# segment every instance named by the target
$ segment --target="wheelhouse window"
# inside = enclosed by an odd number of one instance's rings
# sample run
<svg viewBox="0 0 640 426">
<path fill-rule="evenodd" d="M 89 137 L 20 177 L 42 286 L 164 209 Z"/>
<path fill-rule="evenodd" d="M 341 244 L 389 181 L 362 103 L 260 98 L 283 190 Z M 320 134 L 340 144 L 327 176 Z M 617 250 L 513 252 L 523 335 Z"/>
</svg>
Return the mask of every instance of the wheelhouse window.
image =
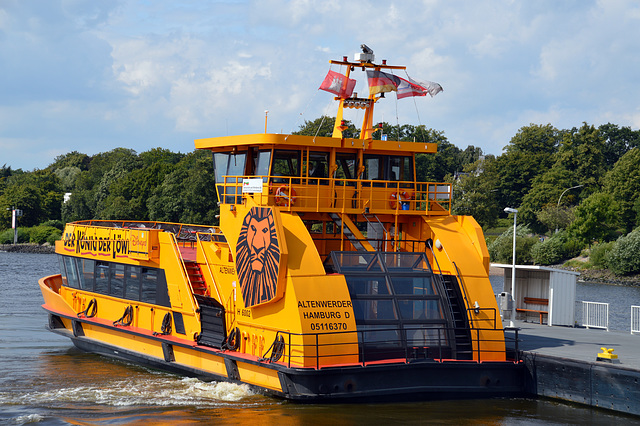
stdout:
<svg viewBox="0 0 640 426">
<path fill-rule="evenodd" d="M 356 174 L 357 172 L 357 157 L 355 153 L 336 153 L 336 163 L 337 169 L 333 177 L 340 180 L 344 179 L 348 180 L 347 185 L 355 185 L 355 182 L 351 181 L 357 178 Z M 335 183 L 338 185 L 342 185 L 344 182 L 339 181 Z"/>
<path fill-rule="evenodd" d="M 308 176 L 316 179 L 310 179 L 309 182 L 311 184 L 315 184 L 328 185 L 330 181 L 326 180 L 328 174 L 329 154 L 322 152 L 309 152 L 309 162 L 307 170 Z"/>
<path fill-rule="evenodd" d="M 408 156 L 391 156 L 371 154 L 364 154 L 364 161 L 365 169 L 363 179 L 374 181 L 385 181 L 390 182 L 385 186 L 394 187 L 398 184 L 392 184 L 392 182 L 414 182 L 413 164 L 412 157 Z M 384 184 L 379 182 L 374 182 L 374 186 L 384 186 Z"/>
<path fill-rule="evenodd" d="M 257 154 L 255 170 L 255 176 L 263 176 L 263 182 L 266 182 L 266 178 L 269 174 L 269 170 L 271 157 L 271 150 L 265 151 L 259 151 Z"/>
<path fill-rule="evenodd" d="M 294 177 L 299 177 L 301 173 L 301 155 L 300 151 L 279 150 L 275 150 L 274 153 L 271 171 L 271 176 Z M 288 183 L 290 179 L 280 178 L 273 178 L 273 181 L 277 183 Z M 299 183 L 298 179 L 292 181 L 292 183 Z"/>
<path fill-rule="evenodd" d="M 217 187 L 219 200 L 224 203 L 231 204 L 241 202 L 241 187 L 240 187 L 245 170 L 247 156 L 246 152 L 217 152 L 213 154 L 214 160 L 214 167 L 215 179 Z"/>
</svg>

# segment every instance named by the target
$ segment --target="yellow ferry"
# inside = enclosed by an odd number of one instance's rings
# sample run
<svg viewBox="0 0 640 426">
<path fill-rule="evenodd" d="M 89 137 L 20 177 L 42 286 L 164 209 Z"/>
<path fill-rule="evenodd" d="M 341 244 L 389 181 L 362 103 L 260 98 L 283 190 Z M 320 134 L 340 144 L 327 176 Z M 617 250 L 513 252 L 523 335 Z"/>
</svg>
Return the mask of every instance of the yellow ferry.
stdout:
<svg viewBox="0 0 640 426">
<path fill-rule="evenodd" d="M 504 330 L 488 275 L 489 257 L 481 228 L 472 217 L 451 215 L 451 184 L 415 181 L 415 154 L 435 154 L 437 147 L 434 143 L 374 140 L 373 109 L 388 90 L 422 96 L 428 88 L 412 80 L 400 79 L 385 71 L 405 68 L 374 63 L 373 53 L 363 45 L 364 54 L 330 63 L 346 68 L 346 74 L 330 71 L 321 88 L 336 94 L 339 105 L 332 138 L 266 133 L 195 140 L 195 148 L 212 150 L 220 212 L 220 227 L 158 222 L 86 220 L 67 224 L 61 239 L 55 244 L 61 272 L 39 280 L 50 330 L 67 337 L 80 349 L 208 380 L 221 380 L 247 384 L 268 394 L 299 401 L 442 398 L 513 395 L 523 392 L 523 364 L 507 358 Z M 365 113 L 359 138 L 344 138 L 344 108 L 359 108 Z M 370 93 L 365 99 L 354 95 L 350 73 L 358 68 L 368 72 Z"/>
</svg>

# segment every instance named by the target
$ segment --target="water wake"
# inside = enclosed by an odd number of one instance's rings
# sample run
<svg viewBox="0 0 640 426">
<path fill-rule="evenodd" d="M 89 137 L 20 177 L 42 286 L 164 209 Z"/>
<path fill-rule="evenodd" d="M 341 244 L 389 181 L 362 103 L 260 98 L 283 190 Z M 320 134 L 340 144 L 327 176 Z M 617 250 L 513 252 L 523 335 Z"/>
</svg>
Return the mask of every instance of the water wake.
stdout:
<svg viewBox="0 0 640 426">
<path fill-rule="evenodd" d="M 227 404 L 240 401 L 254 394 L 247 385 L 240 385 L 223 382 L 203 382 L 195 378 L 157 377 L 144 376 L 115 380 L 106 380 L 98 384 L 65 387 L 40 391 L 24 392 L 0 392 L 0 405 L 26 405 L 47 406 L 63 404 L 78 403 L 108 405 L 120 407 L 135 406 L 162 406 L 166 407 L 179 406 L 217 407 Z"/>
</svg>

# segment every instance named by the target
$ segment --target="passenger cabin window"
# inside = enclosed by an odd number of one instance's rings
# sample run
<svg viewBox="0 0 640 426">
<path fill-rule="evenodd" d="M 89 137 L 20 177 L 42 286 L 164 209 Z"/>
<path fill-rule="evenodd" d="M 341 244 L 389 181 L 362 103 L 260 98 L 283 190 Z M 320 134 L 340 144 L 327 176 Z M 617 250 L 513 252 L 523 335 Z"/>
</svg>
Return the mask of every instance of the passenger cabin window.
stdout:
<svg viewBox="0 0 640 426">
<path fill-rule="evenodd" d="M 163 269 L 142 267 L 140 266 L 98 261 L 67 256 L 59 256 L 59 262 L 61 270 L 61 274 L 67 278 L 63 280 L 63 285 L 84 290 L 134 301 L 164 306 L 171 307 L 165 275 Z"/>
</svg>

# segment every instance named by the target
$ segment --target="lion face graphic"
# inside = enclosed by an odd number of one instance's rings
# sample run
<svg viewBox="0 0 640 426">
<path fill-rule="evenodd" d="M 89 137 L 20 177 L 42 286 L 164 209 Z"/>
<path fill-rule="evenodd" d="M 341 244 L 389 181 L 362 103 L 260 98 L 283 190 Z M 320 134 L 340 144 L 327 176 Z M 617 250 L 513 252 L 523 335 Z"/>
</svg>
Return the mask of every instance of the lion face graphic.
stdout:
<svg viewBox="0 0 640 426">
<path fill-rule="evenodd" d="M 272 212 L 270 208 L 253 207 L 244 218 L 237 244 L 236 268 L 245 306 L 250 307 L 268 302 L 276 296 L 280 259 L 280 251 Z"/>
</svg>

